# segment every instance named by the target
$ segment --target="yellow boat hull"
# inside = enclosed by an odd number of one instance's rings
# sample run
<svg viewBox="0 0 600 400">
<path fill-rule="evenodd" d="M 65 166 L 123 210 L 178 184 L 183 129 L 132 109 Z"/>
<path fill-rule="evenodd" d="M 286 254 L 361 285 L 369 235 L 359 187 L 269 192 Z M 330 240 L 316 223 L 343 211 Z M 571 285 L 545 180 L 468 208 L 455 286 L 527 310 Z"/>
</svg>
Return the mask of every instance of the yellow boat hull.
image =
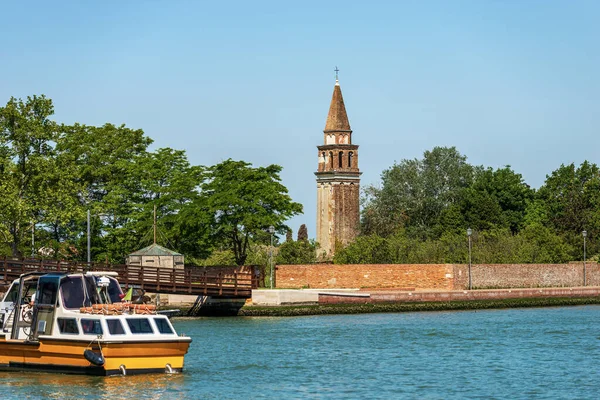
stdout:
<svg viewBox="0 0 600 400">
<path fill-rule="evenodd" d="M 175 372 L 182 372 L 184 364 L 184 356 L 188 350 L 191 340 L 132 341 L 110 342 L 91 343 L 75 340 L 53 339 L 42 339 L 38 342 L 27 342 L 0 339 L 0 369 L 7 370 L 34 370 L 95 375 L 106 375 Z M 103 354 L 104 364 L 100 366 L 94 365 L 83 356 L 85 349 L 90 349 L 99 354 Z"/>
</svg>

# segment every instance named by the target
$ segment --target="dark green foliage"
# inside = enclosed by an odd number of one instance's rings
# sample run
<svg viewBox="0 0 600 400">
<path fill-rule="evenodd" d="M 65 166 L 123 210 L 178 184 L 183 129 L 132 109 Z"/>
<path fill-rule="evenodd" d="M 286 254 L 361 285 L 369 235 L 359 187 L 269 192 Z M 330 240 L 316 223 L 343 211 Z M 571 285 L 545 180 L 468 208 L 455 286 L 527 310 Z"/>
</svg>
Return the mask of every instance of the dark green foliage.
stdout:
<svg viewBox="0 0 600 400">
<path fill-rule="evenodd" d="M 297 240 L 299 241 L 303 241 L 308 240 L 308 232 L 307 228 L 305 224 L 302 224 L 299 228 L 297 236 Z"/>
<path fill-rule="evenodd" d="M 480 171 L 472 185 L 463 192 L 461 206 L 467 226 L 477 230 L 485 230 L 501 228 L 508 228 L 512 233 L 516 233 L 522 228 L 524 218 L 528 203 L 532 201 L 534 193 L 523 181 L 522 176 L 516 173 L 508 166 L 494 171 L 490 168 Z"/>
<path fill-rule="evenodd" d="M 404 263 L 443 262 L 465 262 L 467 258 L 467 228 L 473 229 L 473 262 L 486 263 L 530 263 L 563 262 L 582 259 L 583 238 L 581 232 L 587 230 L 587 255 L 589 259 L 600 252 L 600 245 L 595 240 L 600 230 L 600 173 L 597 166 L 586 161 L 578 169 L 574 165 L 562 166 L 551 174 L 538 192 L 530 188 L 517 173 L 508 166 L 495 170 L 489 168 L 469 166 L 465 158 L 453 148 L 436 148 L 430 152 L 425 152 L 423 160 L 404 160 L 382 173 L 382 188 L 368 187 L 365 192 L 362 220 L 362 237 L 336 254 L 334 262 L 400 262 Z"/>
<path fill-rule="evenodd" d="M 374 235 L 368 236 L 360 236 L 353 242 L 346 247 L 336 251 L 333 262 L 337 264 L 367 264 L 390 263 L 392 258 L 387 239 Z"/>
<path fill-rule="evenodd" d="M 466 162 L 466 157 L 462 156 L 454 147 L 436 147 L 431 151 L 425 151 L 423 159 L 404 160 L 383 172 L 381 187 L 370 186 L 365 189 L 366 199 L 362 219 L 363 232 L 367 234 L 375 233 L 384 237 L 392 235 L 403 228 L 422 238 L 434 237 L 445 209 L 460 202 L 464 189 L 470 186 L 475 176 L 475 168 Z"/>
<path fill-rule="evenodd" d="M 422 239 L 409 236 L 404 230 L 385 238 L 376 235 L 360 236 L 352 243 L 337 252 L 334 257 L 334 264 L 389 264 L 458 263 L 468 263 L 468 240 L 466 234 L 447 232 L 437 239 Z M 572 260 L 574 249 L 559 236 L 544 226 L 538 225 L 527 226 L 523 231 L 516 235 L 512 234 L 508 228 L 483 231 L 475 231 L 472 237 L 472 262 L 477 263 L 562 263 Z"/>
<path fill-rule="evenodd" d="M 208 168 L 205 181 L 201 186 L 200 203 L 195 207 L 201 210 L 208 218 L 208 225 L 212 241 L 220 243 L 233 251 L 237 265 L 241 265 L 245 263 L 252 240 L 270 226 L 274 226 L 277 233 L 281 233 L 289 229 L 282 223 L 292 216 L 302 212 L 302 205 L 292 201 L 285 186 L 281 184 L 279 174 L 282 168 L 276 165 L 254 168 L 248 163 L 241 161 L 228 160 Z"/>
<path fill-rule="evenodd" d="M 278 254 L 276 260 L 276 264 L 304 264 L 315 263 L 317 260 L 317 243 L 312 240 L 301 240 L 299 241 L 286 241 L 278 247 Z"/>
</svg>

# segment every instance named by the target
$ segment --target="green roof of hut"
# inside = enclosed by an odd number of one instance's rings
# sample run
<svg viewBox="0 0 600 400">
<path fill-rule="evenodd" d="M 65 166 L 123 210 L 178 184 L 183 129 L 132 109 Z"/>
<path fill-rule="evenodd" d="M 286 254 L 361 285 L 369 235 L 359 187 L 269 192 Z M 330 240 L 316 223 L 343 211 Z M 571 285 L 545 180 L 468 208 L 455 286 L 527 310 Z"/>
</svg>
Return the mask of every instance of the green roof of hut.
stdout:
<svg viewBox="0 0 600 400">
<path fill-rule="evenodd" d="M 176 252 L 168 249 L 157 244 L 153 244 L 130 254 L 130 256 L 181 256 L 182 254 Z"/>
</svg>

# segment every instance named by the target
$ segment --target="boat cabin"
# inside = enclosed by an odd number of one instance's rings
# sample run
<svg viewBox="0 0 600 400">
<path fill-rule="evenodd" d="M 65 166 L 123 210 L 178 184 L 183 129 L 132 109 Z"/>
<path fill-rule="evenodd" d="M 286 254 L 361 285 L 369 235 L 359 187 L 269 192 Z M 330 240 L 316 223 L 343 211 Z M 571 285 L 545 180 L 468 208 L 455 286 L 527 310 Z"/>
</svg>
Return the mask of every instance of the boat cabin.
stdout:
<svg viewBox="0 0 600 400">
<path fill-rule="evenodd" d="M 21 339 L 36 340 L 40 334 L 51 334 L 57 308 L 67 311 L 72 310 L 79 312 L 82 307 L 91 307 L 98 304 L 110 304 L 122 302 L 123 293 L 118 281 L 114 278 L 116 272 L 91 272 L 84 274 L 45 273 L 33 272 L 22 276 L 13 282 L 0 305 L 0 323 L 5 334 L 10 326 L 10 339 Z"/>
</svg>

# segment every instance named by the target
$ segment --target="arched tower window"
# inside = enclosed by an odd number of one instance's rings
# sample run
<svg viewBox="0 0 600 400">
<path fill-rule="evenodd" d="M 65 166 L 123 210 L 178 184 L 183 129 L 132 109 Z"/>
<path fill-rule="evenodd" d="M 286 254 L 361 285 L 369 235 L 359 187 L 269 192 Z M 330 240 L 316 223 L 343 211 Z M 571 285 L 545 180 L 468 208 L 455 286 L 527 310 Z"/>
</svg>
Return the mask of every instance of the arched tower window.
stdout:
<svg viewBox="0 0 600 400">
<path fill-rule="evenodd" d="M 333 169 L 334 165 L 334 161 L 333 152 L 329 152 L 329 164 L 331 169 Z"/>
<path fill-rule="evenodd" d="M 339 168 L 342 168 L 343 162 L 343 152 L 340 151 L 339 154 Z"/>
<path fill-rule="evenodd" d="M 352 168 L 353 154 L 352 150 L 351 152 L 348 153 L 348 167 L 351 168 Z"/>
</svg>

